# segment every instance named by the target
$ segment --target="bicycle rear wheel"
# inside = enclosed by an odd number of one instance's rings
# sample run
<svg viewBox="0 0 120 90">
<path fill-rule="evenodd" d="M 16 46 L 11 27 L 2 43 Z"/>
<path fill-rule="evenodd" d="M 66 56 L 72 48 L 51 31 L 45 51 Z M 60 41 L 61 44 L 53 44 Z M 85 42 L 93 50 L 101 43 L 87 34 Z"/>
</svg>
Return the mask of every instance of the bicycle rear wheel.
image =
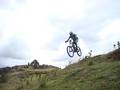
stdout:
<svg viewBox="0 0 120 90">
<path fill-rule="evenodd" d="M 68 46 L 67 48 L 67 52 L 70 57 L 73 57 L 74 55 L 74 48 L 72 46 Z"/>
<path fill-rule="evenodd" d="M 77 52 L 78 56 L 81 56 L 82 54 L 80 47 L 77 47 Z"/>
</svg>

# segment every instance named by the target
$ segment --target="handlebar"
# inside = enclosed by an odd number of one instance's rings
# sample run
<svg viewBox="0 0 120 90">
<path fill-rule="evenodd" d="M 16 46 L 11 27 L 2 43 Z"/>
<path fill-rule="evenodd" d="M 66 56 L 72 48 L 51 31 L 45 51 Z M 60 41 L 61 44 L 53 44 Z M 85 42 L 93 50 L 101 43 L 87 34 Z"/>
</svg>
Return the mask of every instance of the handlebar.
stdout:
<svg viewBox="0 0 120 90">
<path fill-rule="evenodd" d="M 68 40 L 70 41 L 65 41 L 65 43 L 69 42 L 69 44 L 72 44 L 72 40 Z"/>
</svg>

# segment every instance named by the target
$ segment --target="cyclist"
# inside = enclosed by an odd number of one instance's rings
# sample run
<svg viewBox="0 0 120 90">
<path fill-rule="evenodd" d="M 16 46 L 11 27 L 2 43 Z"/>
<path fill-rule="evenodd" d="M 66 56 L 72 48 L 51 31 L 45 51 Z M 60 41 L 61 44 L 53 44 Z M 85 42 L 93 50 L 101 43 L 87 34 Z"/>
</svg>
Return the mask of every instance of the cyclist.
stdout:
<svg viewBox="0 0 120 90">
<path fill-rule="evenodd" d="M 73 42 L 72 41 L 72 45 L 75 51 L 77 51 L 77 45 L 78 39 L 77 35 L 72 32 L 69 33 L 70 36 L 69 37 L 65 42 L 65 43 L 69 41 L 71 38 Z"/>
</svg>

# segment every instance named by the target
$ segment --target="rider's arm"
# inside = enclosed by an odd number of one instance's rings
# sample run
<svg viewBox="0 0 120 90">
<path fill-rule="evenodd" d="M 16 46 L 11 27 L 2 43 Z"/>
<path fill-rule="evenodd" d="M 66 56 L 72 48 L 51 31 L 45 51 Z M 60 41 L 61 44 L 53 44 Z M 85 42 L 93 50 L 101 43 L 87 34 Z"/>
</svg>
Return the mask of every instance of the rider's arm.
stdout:
<svg viewBox="0 0 120 90">
<path fill-rule="evenodd" d="M 69 38 L 64 42 L 68 42 L 70 38 L 69 36 Z"/>
</svg>

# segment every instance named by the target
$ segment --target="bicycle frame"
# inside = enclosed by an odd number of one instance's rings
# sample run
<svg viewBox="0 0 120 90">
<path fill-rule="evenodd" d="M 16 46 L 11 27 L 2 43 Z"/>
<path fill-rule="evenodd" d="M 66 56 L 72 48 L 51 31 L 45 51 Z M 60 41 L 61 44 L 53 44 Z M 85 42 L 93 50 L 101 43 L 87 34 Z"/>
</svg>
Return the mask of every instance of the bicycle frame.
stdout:
<svg viewBox="0 0 120 90">
<path fill-rule="evenodd" d="M 73 41 L 71 40 L 69 40 L 69 45 L 73 47 L 74 48 L 74 52 L 78 52 L 75 50 L 77 48 L 74 43 L 74 45 L 73 46 Z"/>
</svg>

